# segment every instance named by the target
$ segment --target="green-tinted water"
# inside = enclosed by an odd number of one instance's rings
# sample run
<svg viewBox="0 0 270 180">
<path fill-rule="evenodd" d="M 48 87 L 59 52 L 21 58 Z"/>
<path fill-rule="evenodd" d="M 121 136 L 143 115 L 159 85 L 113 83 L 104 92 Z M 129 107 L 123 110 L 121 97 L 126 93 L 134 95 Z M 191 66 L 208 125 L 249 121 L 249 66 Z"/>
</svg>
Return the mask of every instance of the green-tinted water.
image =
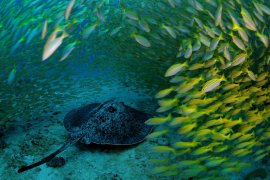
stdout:
<svg viewBox="0 0 270 180">
<path fill-rule="evenodd" d="M 222 179 L 267 178 L 269 150 L 269 104 L 269 27 L 270 3 L 265 0 L 150 0 L 144 1 L 120 0 L 34 1 L 22 0 L 12 1 L 2 0 L 0 4 L 0 35 L 2 45 L 0 49 L 0 79 L 2 83 L 0 87 L 1 96 L 0 100 L 1 160 L 0 176 L 4 179 L 152 179 Z M 105 153 L 99 149 L 84 151 L 74 147 L 63 155 L 68 161 L 66 165 L 57 169 L 50 168 L 45 165 L 21 174 L 15 174 L 20 166 L 32 163 L 57 148 L 65 139 L 65 131 L 62 122 L 64 115 L 71 109 L 86 103 L 102 102 L 114 98 L 153 115 L 146 123 L 156 127 L 144 143 L 124 151 Z M 247 174 L 258 168 L 262 168 L 248 176 Z"/>
</svg>

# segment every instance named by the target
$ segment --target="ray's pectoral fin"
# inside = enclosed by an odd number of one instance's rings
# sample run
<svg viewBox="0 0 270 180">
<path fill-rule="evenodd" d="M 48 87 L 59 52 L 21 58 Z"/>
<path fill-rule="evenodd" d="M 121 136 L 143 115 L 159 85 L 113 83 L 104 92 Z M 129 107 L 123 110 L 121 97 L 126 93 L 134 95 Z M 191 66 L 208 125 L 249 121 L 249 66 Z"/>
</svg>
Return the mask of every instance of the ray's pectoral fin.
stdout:
<svg viewBox="0 0 270 180">
<path fill-rule="evenodd" d="M 20 173 L 31 169 L 41 165 L 49 161 L 55 157 L 57 155 L 69 147 L 77 142 L 81 137 L 80 138 L 72 139 L 68 139 L 66 143 L 63 145 L 57 150 L 46 157 L 37 162 L 30 165 L 21 167 L 18 171 L 18 173 Z"/>
</svg>

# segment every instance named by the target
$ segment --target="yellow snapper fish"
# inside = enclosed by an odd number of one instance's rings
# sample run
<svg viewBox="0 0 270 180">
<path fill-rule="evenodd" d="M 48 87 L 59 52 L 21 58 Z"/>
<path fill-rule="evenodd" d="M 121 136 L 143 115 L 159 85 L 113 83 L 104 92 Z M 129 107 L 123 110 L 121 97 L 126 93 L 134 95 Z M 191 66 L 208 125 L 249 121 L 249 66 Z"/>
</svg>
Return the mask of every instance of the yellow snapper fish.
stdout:
<svg viewBox="0 0 270 180">
<path fill-rule="evenodd" d="M 179 101 L 179 99 L 175 98 L 169 98 L 171 99 L 167 98 L 169 99 L 163 99 L 158 101 L 158 104 L 162 107 L 172 107 L 177 106 L 177 105 Z"/>
<path fill-rule="evenodd" d="M 202 92 L 207 93 L 205 92 L 210 92 L 217 88 L 220 84 L 222 81 L 226 81 L 225 76 L 224 78 L 224 74 L 221 78 L 217 78 L 210 80 L 206 82 L 202 89 Z"/>
<path fill-rule="evenodd" d="M 235 45 L 240 49 L 244 51 L 246 51 L 246 48 L 243 42 L 241 41 L 243 40 L 241 40 L 237 37 L 235 35 L 234 36 L 232 32 L 231 34 L 230 34 Z"/>
<path fill-rule="evenodd" d="M 207 161 L 205 165 L 208 167 L 212 168 L 218 166 L 227 160 L 227 158 L 223 157 L 209 157 L 211 158 L 207 159 Z"/>
<path fill-rule="evenodd" d="M 185 67 L 187 66 L 187 62 L 183 63 L 178 63 L 173 65 L 166 71 L 165 76 L 166 77 L 174 76 L 175 75 L 179 72 Z"/>
<path fill-rule="evenodd" d="M 235 150 L 232 154 L 238 157 L 240 157 L 244 156 L 253 152 L 253 151 L 249 149 L 243 148 L 244 149 L 239 149 Z"/>
<path fill-rule="evenodd" d="M 259 9 L 263 12 L 268 15 L 270 15 L 270 8 L 262 4 L 255 2 L 253 2 L 256 8 L 257 5 Z"/>
<path fill-rule="evenodd" d="M 202 77 L 201 76 L 197 78 L 192 78 L 189 80 L 181 84 L 176 90 L 177 90 L 178 94 L 184 94 L 188 91 L 192 90 L 194 87 L 195 86 L 202 80 Z"/>
<path fill-rule="evenodd" d="M 200 161 L 198 160 L 181 160 L 177 165 L 178 168 L 184 168 L 196 165 L 199 165 L 200 163 Z"/>
<path fill-rule="evenodd" d="M 196 63 L 194 64 L 190 66 L 189 66 L 188 70 L 196 70 L 201 69 L 205 67 L 205 63 Z"/>
<path fill-rule="evenodd" d="M 195 177 L 199 175 L 200 173 L 205 172 L 207 168 L 205 166 L 201 165 L 194 165 L 196 166 L 192 166 L 194 167 L 190 169 L 186 169 L 181 172 L 181 175 L 184 175 L 182 176 L 188 178 L 192 177 Z"/>
<path fill-rule="evenodd" d="M 227 46 L 226 48 L 225 46 L 224 51 L 223 53 L 225 58 L 230 61 L 231 59 L 231 55 Z"/>
<path fill-rule="evenodd" d="M 132 32 L 131 37 L 134 37 L 136 41 L 140 44 L 145 47 L 151 47 L 151 42 L 150 44 L 149 40 L 142 36 L 135 33 L 133 33 Z"/>
<path fill-rule="evenodd" d="M 189 118 L 190 117 L 184 116 L 180 116 L 182 117 L 177 117 L 173 118 L 170 124 L 170 126 L 175 126 L 183 123 L 188 122 Z"/>
<path fill-rule="evenodd" d="M 158 167 L 154 167 L 153 171 L 156 173 L 163 173 L 169 170 L 170 170 L 170 166 L 156 166 Z"/>
<path fill-rule="evenodd" d="M 179 141 L 174 144 L 176 148 L 193 148 L 201 144 L 200 142 L 194 142 L 196 141 L 190 142 Z"/>
<path fill-rule="evenodd" d="M 178 129 L 178 133 L 181 134 L 186 134 L 190 132 L 195 128 L 197 127 L 197 123 L 193 123 L 185 125 Z"/>
<path fill-rule="evenodd" d="M 231 135 L 231 134 L 224 135 L 224 134 L 217 132 L 213 132 L 212 136 L 212 140 L 213 139 L 217 141 L 220 141 L 229 140 Z"/>
<path fill-rule="evenodd" d="M 175 149 L 168 146 L 157 146 L 153 147 L 153 150 L 159 152 L 171 152 L 175 154 L 176 152 L 176 150 Z"/>
<path fill-rule="evenodd" d="M 227 145 L 222 145 L 217 147 L 214 149 L 215 154 L 216 153 L 218 153 L 223 152 L 231 148 L 231 146 Z"/>
<path fill-rule="evenodd" d="M 147 135 L 147 138 L 151 139 L 154 138 L 161 136 L 168 133 L 170 131 L 167 129 L 163 130 L 161 130 L 150 133 L 152 134 Z"/>
<path fill-rule="evenodd" d="M 69 35 L 64 31 L 62 35 L 60 37 L 53 39 L 53 40 L 46 43 L 44 48 L 43 53 L 42 60 L 44 61 L 52 55 L 58 48 L 62 43 L 64 38 L 65 38 Z"/>
<path fill-rule="evenodd" d="M 242 53 L 238 55 L 233 59 L 231 66 L 236 66 L 242 64 L 247 58 L 247 54 L 246 53 Z"/>
<path fill-rule="evenodd" d="M 168 88 L 160 91 L 155 95 L 155 98 L 159 98 L 157 99 L 162 98 L 170 94 L 174 89 L 174 87 L 170 87 L 172 88 Z"/>
<path fill-rule="evenodd" d="M 172 115 L 170 114 L 166 117 L 156 117 L 148 119 L 145 123 L 149 125 L 157 125 L 162 124 L 166 122 L 171 120 L 172 119 Z"/>
<path fill-rule="evenodd" d="M 240 172 L 242 170 L 240 168 L 236 167 L 229 167 L 221 170 L 221 174 L 225 174 L 226 175 L 230 173 Z"/>
<path fill-rule="evenodd" d="M 188 115 L 196 112 L 197 110 L 197 106 L 192 106 L 182 105 L 180 106 L 179 107 L 177 113 L 183 115 Z"/>
<path fill-rule="evenodd" d="M 219 6 L 219 7 L 216 12 L 215 19 L 215 26 L 217 26 L 221 24 L 222 22 L 221 23 L 222 19 L 222 6 Z"/>
<path fill-rule="evenodd" d="M 267 36 L 258 32 L 256 32 L 256 34 L 259 38 L 262 43 L 263 43 L 266 48 L 269 46 L 269 40 Z"/>
<path fill-rule="evenodd" d="M 250 30 L 254 31 L 258 31 L 257 30 L 256 26 L 250 15 L 248 11 L 242 7 L 241 12 L 241 14 L 245 23 L 246 27 Z"/>
</svg>

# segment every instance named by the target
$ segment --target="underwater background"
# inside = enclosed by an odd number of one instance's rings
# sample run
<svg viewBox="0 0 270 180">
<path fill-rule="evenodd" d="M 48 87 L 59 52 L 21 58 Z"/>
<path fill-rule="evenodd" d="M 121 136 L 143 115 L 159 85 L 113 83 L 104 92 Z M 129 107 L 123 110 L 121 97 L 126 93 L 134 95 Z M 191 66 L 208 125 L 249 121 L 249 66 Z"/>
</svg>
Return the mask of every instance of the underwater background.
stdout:
<svg viewBox="0 0 270 180">
<path fill-rule="evenodd" d="M 269 82 L 269 68 L 270 64 L 269 43 L 270 1 L 263 0 L 69 0 L 0 0 L 0 36 L 1 40 L 0 55 L 0 164 L 0 179 L 63 179 L 67 180 L 152 179 L 207 179 L 212 180 L 270 179 L 269 172 L 270 133 L 269 120 L 270 115 Z M 64 116 L 71 110 L 90 103 L 102 103 L 111 99 L 115 99 L 141 111 L 147 112 L 153 116 L 144 123 L 155 127 L 142 143 L 129 147 L 87 146 L 77 143 L 60 154 L 65 160 L 57 167 L 51 167 L 48 163 L 22 173 L 17 172 L 20 167 L 36 162 L 60 147 L 67 137 L 67 132 L 63 125 Z"/>
</svg>

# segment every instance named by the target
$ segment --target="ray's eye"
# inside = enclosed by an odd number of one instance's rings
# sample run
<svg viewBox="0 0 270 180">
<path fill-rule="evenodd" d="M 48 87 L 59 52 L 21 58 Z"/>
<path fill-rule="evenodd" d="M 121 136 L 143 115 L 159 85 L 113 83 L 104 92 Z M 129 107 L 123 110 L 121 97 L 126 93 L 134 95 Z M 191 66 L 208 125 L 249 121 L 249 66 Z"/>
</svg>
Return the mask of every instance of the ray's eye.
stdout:
<svg viewBox="0 0 270 180">
<path fill-rule="evenodd" d="M 108 111 L 112 113 L 116 111 L 116 108 L 115 108 L 111 106 L 108 108 Z"/>
</svg>

